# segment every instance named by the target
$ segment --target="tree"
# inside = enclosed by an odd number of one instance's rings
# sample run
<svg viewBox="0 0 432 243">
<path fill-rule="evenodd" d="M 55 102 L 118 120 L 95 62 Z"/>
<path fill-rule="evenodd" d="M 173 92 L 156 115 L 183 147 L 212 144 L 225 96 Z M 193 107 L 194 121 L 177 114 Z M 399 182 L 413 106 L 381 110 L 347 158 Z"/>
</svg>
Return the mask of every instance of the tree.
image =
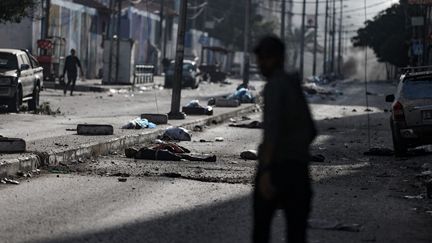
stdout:
<svg viewBox="0 0 432 243">
<path fill-rule="evenodd" d="M 245 9 L 243 1 L 223 0 L 212 0 L 207 2 L 202 12 L 196 17 L 195 21 L 197 29 L 208 32 L 211 36 L 220 40 L 225 44 L 240 49 L 243 47 L 244 37 L 244 31 Z M 264 20 L 263 17 L 257 14 L 257 6 L 253 4 L 251 14 L 251 47 L 253 47 L 258 38 L 266 34 L 272 33 L 275 27 L 274 23 Z M 205 21 L 210 21 L 214 22 L 214 28 L 208 29 L 205 28 Z M 191 9 L 190 7 L 189 17 L 193 16 L 199 13 L 200 9 Z M 206 1 L 200 0 L 201 1 L 191 1 L 195 4 L 200 5 Z"/>
<path fill-rule="evenodd" d="M 0 23 L 12 22 L 19 23 L 23 18 L 32 16 L 37 6 L 40 2 L 40 0 L 0 0 Z"/>
<path fill-rule="evenodd" d="M 365 21 L 365 26 L 357 30 L 357 35 L 352 38 L 352 42 L 355 47 L 371 47 L 380 62 L 386 62 L 398 67 L 402 67 L 408 65 L 409 61 L 408 52 L 408 44 L 411 37 L 411 31 L 405 24 L 406 19 L 410 16 L 410 12 L 414 10 L 412 6 L 408 6 L 407 2 L 402 0 L 400 4 L 395 4 L 389 8 L 380 12 L 380 13 L 371 20 Z"/>
</svg>

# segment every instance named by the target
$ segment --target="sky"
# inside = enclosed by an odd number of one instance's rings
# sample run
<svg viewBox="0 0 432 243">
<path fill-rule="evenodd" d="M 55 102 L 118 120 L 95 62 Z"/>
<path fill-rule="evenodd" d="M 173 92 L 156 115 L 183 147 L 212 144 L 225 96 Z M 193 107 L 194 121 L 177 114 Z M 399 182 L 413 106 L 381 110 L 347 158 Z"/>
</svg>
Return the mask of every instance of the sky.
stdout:
<svg viewBox="0 0 432 243">
<path fill-rule="evenodd" d="M 349 38 L 355 35 L 355 30 L 363 26 L 365 20 L 364 9 L 365 3 L 367 7 L 367 19 L 371 19 L 379 12 L 389 7 L 393 4 L 398 3 L 398 0 L 344 0 L 343 5 L 345 5 L 344 10 L 344 14 L 343 23 L 344 29 L 349 31 L 347 38 Z M 324 25 L 325 1 L 326 0 L 319 0 L 319 18 L 318 23 L 320 38 L 323 39 Z M 293 11 L 295 15 L 293 19 L 293 25 L 300 26 L 301 22 L 302 0 L 294 0 L 294 7 Z M 310 15 L 315 15 L 315 0 L 306 0 L 307 2 L 306 13 Z M 336 0 L 336 11 L 339 11 L 340 7 L 340 0 Z M 337 26 L 339 23 L 337 21 Z"/>
</svg>

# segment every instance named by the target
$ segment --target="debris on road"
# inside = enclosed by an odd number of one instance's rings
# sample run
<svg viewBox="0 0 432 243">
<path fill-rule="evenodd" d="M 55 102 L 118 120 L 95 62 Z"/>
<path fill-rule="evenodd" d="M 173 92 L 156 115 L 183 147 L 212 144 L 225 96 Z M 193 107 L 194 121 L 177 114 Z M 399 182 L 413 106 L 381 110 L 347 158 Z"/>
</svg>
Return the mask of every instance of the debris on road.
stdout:
<svg viewBox="0 0 432 243">
<path fill-rule="evenodd" d="M 61 113 L 60 108 L 55 109 L 57 110 L 52 110 L 50 103 L 51 102 L 43 102 L 42 104 L 37 107 L 34 111 L 34 114 L 49 115 L 55 116 L 56 115 L 60 115 Z"/>
<path fill-rule="evenodd" d="M 409 195 L 402 197 L 405 199 L 422 199 L 425 197 L 421 194 L 419 195 L 414 195 L 416 196 Z"/>
<path fill-rule="evenodd" d="M 318 162 L 322 163 L 320 162 L 325 162 L 325 156 L 324 156 L 320 154 L 316 155 L 312 155 L 311 157 L 311 161 L 314 162 Z"/>
<path fill-rule="evenodd" d="M 242 152 L 240 155 L 241 158 L 247 160 L 257 160 L 258 158 L 258 154 L 256 150 L 249 150 Z"/>
<path fill-rule="evenodd" d="M 195 127 L 194 125 L 193 131 L 196 132 L 203 132 L 204 130 L 204 126 L 200 125 L 196 125 Z"/>
<path fill-rule="evenodd" d="M 191 138 L 192 136 L 188 130 L 184 128 L 180 127 L 168 127 L 165 131 L 163 135 L 161 137 L 162 140 L 181 141 L 191 141 Z"/>
<path fill-rule="evenodd" d="M 237 100 L 232 100 L 224 98 L 218 98 L 214 99 L 214 101 L 211 99 L 208 104 L 210 105 L 213 104 L 217 107 L 236 107 L 240 106 L 240 102 Z"/>
<path fill-rule="evenodd" d="M 233 123 L 229 124 L 230 127 L 244 128 L 257 129 L 262 129 L 263 127 L 263 123 L 259 121 L 253 121 L 249 122 Z"/>
<path fill-rule="evenodd" d="M 143 119 L 138 117 L 138 118 L 135 119 L 128 122 L 126 125 L 122 126 L 122 129 L 143 129 L 148 128 L 153 129 L 151 128 L 156 128 L 156 124 L 153 123 L 148 121 L 147 119 Z"/>
<path fill-rule="evenodd" d="M 356 232 L 360 232 L 362 229 L 362 225 L 358 224 L 351 224 L 341 223 L 337 221 L 332 221 L 317 219 L 310 219 L 308 222 L 310 228 L 315 229 L 332 230 L 341 231 Z"/>
<path fill-rule="evenodd" d="M 241 88 L 237 90 L 232 94 L 226 97 L 228 101 L 229 100 L 237 100 L 241 103 L 255 103 L 255 98 L 251 92 L 246 88 Z"/>
<path fill-rule="evenodd" d="M 182 107 L 182 112 L 183 112 L 188 115 L 206 115 L 210 116 L 213 115 L 213 108 L 210 106 L 205 107 L 201 106 L 198 100 L 192 100 L 186 105 Z"/>
<path fill-rule="evenodd" d="M 113 135 L 113 132 L 114 130 L 112 125 L 98 124 L 78 124 L 77 127 L 77 134 L 80 135 Z"/>
<path fill-rule="evenodd" d="M 179 161 L 184 160 L 193 161 L 216 162 L 216 155 L 201 155 L 191 154 L 191 151 L 186 148 L 181 146 L 174 143 L 160 143 L 155 145 L 147 147 L 143 147 L 139 149 L 133 148 L 129 148 L 125 149 L 125 153 L 126 157 L 130 158 L 139 159 L 150 160 L 173 161 Z"/>
<path fill-rule="evenodd" d="M 147 119 L 148 121 L 157 125 L 167 124 L 168 122 L 168 115 L 164 114 L 150 114 L 146 113 L 141 115 L 141 119 Z"/>
<path fill-rule="evenodd" d="M 19 181 L 7 178 L 3 178 L 1 181 L 2 184 L 8 184 L 19 185 L 20 183 Z"/>
<path fill-rule="evenodd" d="M 223 142 L 224 140 L 224 138 L 222 137 L 216 137 L 215 140 L 217 142 Z"/>
<path fill-rule="evenodd" d="M 121 182 L 126 182 L 127 180 L 127 178 L 123 177 L 118 178 L 118 181 Z"/>
<path fill-rule="evenodd" d="M 26 151 L 26 144 L 25 140 L 18 138 L 12 138 L 0 137 L 0 154 L 3 153 L 21 153 Z"/>
<path fill-rule="evenodd" d="M 392 156 L 394 155 L 394 151 L 392 149 L 386 148 L 370 148 L 368 151 L 364 152 L 364 155 L 369 156 Z"/>
</svg>

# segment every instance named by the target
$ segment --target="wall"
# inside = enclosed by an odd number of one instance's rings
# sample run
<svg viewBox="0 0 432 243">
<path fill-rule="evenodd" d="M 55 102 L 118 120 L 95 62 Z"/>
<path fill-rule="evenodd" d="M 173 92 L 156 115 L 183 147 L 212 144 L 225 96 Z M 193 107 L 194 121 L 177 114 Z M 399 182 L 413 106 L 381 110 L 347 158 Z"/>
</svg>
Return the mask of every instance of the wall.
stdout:
<svg viewBox="0 0 432 243">
<path fill-rule="evenodd" d="M 0 24 L 0 48 L 26 49 L 32 50 L 32 20 L 30 19 L 25 19 L 20 23 L 14 23 Z"/>
</svg>

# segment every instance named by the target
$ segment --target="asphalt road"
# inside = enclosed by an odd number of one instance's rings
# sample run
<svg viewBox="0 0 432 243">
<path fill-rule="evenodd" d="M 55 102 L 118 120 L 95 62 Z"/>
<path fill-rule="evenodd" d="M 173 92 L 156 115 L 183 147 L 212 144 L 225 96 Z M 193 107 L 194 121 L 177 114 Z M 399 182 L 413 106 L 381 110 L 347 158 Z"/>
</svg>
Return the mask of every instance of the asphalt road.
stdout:
<svg viewBox="0 0 432 243">
<path fill-rule="evenodd" d="M 218 159 L 216 163 L 151 161 L 126 159 L 122 152 L 66 167 L 55 168 L 17 186 L 12 185 L 0 186 L 0 191 L 3 196 L 0 200 L 1 215 L 0 234 L 3 242 L 250 242 L 251 224 L 251 200 L 252 180 L 256 161 L 245 161 L 239 158 L 239 153 L 244 150 L 256 148 L 261 138 L 261 130 L 234 128 L 221 124 L 193 134 L 193 141 L 180 143 L 195 152 L 215 154 Z M 424 171 L 430 161 L 430 153 L 417 152 L 407 158 L 381 157 L 369 157 L 362 154 L 368 149 L 368 138 L 367 119 L 369 113 L 371 146 L 391 147 L 391 139 L 388 124 L 388 113 L 383 111 L 389 106 L 383 102 L 384 95 L 392 91 L 394 86 L 381 83 L 371 84 L 371 112 L 365 112 L 362 84 L 343 83 L 336 86 L 345 94 L 338 96 L 310 96 L 311 105 L 320 133 L 312 147 L 312 153 L 325 155 L 325 163 L 311 163 L 314 193 L 312 220 L 328 227 L 338 223 L 348 226 L 343 230 L 325 230 L 312 227 L 308 233 L 310 242 L 432 242 L 432 202 L 426 199 L 404 199 L 405 196 L 424 196 L 424 187 L 416 175 Z M 284 242 L 283 223 L 279 213 L 274 222 L 273 242 Z M 127 182 L 119 182 L 116 173 L 128 174 Z M 253 119 L 260 119 L 260 113 L 249 115 Z M 215 137 L 224 137 L 224 142 L 215 142 Z M 356 232 L 346 231 L 346 228 L 360 231 Z M 174 175 L 178 178 L 171 178 L 166 175 Z M 209 142 L 199 142 L 202 138 Z"/>
</svg>

